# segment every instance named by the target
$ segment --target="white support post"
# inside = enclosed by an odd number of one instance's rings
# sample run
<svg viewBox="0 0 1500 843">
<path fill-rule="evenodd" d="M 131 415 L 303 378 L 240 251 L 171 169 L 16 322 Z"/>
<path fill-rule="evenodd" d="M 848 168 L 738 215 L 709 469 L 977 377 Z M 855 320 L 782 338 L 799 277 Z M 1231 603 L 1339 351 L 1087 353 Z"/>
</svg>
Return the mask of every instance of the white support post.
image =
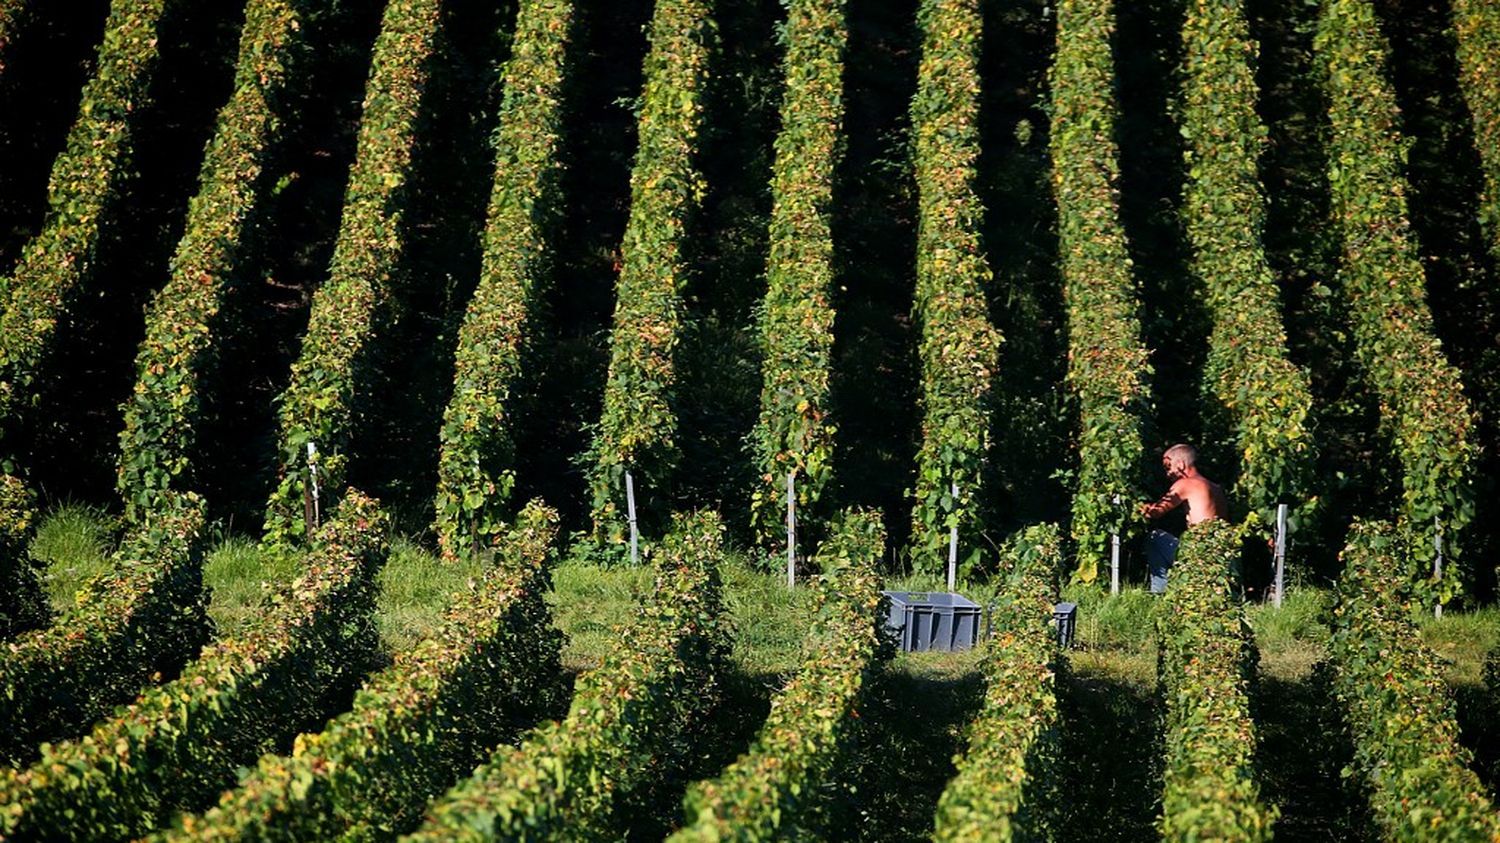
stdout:
<svg viewBox="0 0 1500 843">
<path fill-rule="evenodd" d="M 481 544 L 478 529 L 479 518 L 476 513 L 471 512 L 468 518 L 471 537 L 470 559 L 477 559 L 480 552 Z M 480 458 L 477 448 L 472 455 L 472 464 L 473 468 L 472 477 L 480 477 Z"/>
<path fill-rule="evenodd" d="M 1111 559 L 1110 563 L 1111 575 L 1111 595 L 1118 595 L 1120 590 L 1121 539 L 1118 530 L 1111 533 Z M 1113 497 L 1113 503 L 1117 508 L 1121 503 L 1121 498 L 1118 494 Z"/>
<path fill-rule="evenodd" d="M 1444 554 L 1440 519 L 1435 515 L 1434 520 L 1434 547 L 1435 551 L 1434 566 L 1434 578 L 1436 582 L 1441 583 L 1443 572 Z M 1435 603 L 1434 612 L 1435 618 L 1441 619 L 1443 607 L 1440 600 Z"/>
<path fill-rule="evenodd" d="M 308 459 L 312 498 L 312 523 L 309 529 L 316 530 L 320 525 L 321 517 L 320 494 L 317 467 L 317 460 L 318 452 L 314 442 L 310 441 L 305 445 Z"/>
<path fill-rule="evenodd" d="M 1288 522 L 1288 504 L 1280 503 L 1277 507 L 1274 552 L 1274 559 L 1275 567 L 1273 600 L 1275 608 L 1281 608 L 1284 594 L 1284 572 L 1287 544 Z"/>
<path fill-rule="evenodd" d="M 638 555 L 638 533 L 635 494 L 632 474 L 628 469 L 625 473 L 625 480 L 627 500 L 627 514 L 630 533 L 630 559 L 633 566 L 639 564 Z"/>
<path fill-rule="evenodd" d="M 796 537 L 795 486 L 795 471 L 787 473 L 787 512 L 786 516 L 787 532 L 787 584 L 789 589 L 795 588 L 796 575 L 795 560 Z"/>
<path fill-rule="evenodd" d="M 955 591 L 958 541 L 958 528 L 956 521 L 950 529 L 947 575 L 947 588 L 949 592 Z M 950 491 L 953 499 L 955 512 L 958 508 L 958 487 L 955 481 L 951 486 Z"/>
</svg>

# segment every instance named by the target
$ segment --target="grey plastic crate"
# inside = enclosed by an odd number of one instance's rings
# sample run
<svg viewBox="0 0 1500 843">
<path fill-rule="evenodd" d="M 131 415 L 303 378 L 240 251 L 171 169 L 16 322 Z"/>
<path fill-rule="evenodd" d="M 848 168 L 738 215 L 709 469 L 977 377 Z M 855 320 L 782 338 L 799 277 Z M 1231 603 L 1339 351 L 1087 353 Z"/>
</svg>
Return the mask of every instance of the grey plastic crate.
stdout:
<svg viewBox="0 0 1500 843">
<path fill-rule="evenodd" d="M 1053 607 L 1053 620 L 1056 630 L 1056 638 L 1059 648 L 1066 650 L 1071 648 L 1075 636 L 1078 608 L 1076 604 L 1071 602 L 1060 602 Z"/>
<path fill-rule="evenodd" d="M 971 649 L 977 642 L 981 609 L 978 604 L 956 593 L 883 591 L 891 602 L 886 626 L 898 636 L 901 648 L 906 651 L 922 651 L 931 650 L 946 651 Z"/>
</svg>

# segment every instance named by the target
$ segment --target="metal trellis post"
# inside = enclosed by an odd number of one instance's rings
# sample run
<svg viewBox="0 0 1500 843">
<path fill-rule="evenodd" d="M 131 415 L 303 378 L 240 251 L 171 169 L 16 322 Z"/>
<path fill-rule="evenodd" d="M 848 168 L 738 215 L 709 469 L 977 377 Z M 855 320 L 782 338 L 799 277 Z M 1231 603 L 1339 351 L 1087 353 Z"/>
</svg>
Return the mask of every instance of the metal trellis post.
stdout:
<svg viewBox="0 0 1500 843">
<path fill-rule="evenodd" d="M 795 565 L 796 532 L 795 491 L 795 472 L 789 472 L 787 476 L 787 512 L 786 516 L 787 536 L 787 584 L 789 589 L 795 587 L 796 574 Z"/>
<path fill-rule="evenodd" d="M 950 530 L 947 575 L 947 588 L 949 592 L 954 592 L 956 585 L 956 575 L 958 540 L 958 528 L 956 519 Z M 950 490 L 956 512 L 958 508 L 958 487 L 955 481 Z"/>
<path fill-rule="evenodd" d="M 627 515 L 630 532 L 630 557 L 632 565 L 638 565 L 638 531 L 634 485 L 632 473 L 628 469 L 625 473 L 625 480 L 627 499 Z"/>
<path fill-rule="evenodd" d="M 1275 558 L 1274 595 L 1274 607 L 1281 608 L 1284 594 L 1284 570 L 1287 545 L 1288 521 L 1288 504 L 1282 503 L 1277 506 L 1274 553 Z"/>
<path fill-rule="evenodd" d="M 1440 519 L 1434 515 L 1434 547 L 1435 551 L 1434 566 L 1434 579 L 1440 585 L 1443 575 L 1444 552 Z M 1435 602 L 1434 613 L 1435 618 L 1441 618 L 1443 607 L 1440 598 Z"/>
<path fill-rule="evenodd" d="M 1111 573 L 1111 595 L 1118 595 L 1120 591 L 1120 572 L 1121 540 L 1118 528 L 1111 533 L 1111 559 L 1110 563 Z M 1121 503 L 1121 498 L 1118 494 L 1113 497 L 1113 504 L 1118 508 Z"/>
<path fill-rule="evenodd" d="M 309 441 L 306 445 L 306 450 L 308 459 L 311 490 L 311 512 L 312 516 L 310 526 L 313 531 L 319 528 L 321 519 L 320 492 L 318 479 L 317 462 L 318 451 L 314 442 Z"/>
</svg>

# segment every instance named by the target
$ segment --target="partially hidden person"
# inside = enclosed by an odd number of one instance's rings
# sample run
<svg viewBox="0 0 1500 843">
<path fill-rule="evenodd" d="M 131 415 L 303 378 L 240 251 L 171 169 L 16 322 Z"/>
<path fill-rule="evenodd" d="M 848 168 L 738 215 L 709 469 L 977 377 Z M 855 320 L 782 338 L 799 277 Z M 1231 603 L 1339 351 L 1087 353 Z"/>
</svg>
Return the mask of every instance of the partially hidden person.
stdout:
<svg viewBox="0 0 1500 843">
<path fill-rule="evenodd" d="M 1189 528 L 1202 522 L 1227 517 L 1227 500 L 1221 487 L 1200 473 L 1196 465 L 1197 450 L 1189 444 L 1174 444 L 1163 453 L 1162 465 L 1172 485 L 1158 501 L 1141 505 L 1140 513 L 1148 521 L 1158 519 L 1186 505 L 1186 522 Z M 1178 537 L 1163 529 L 1152 529 L 1148 535 L 1145 549 L 1152 595 L 1165 593 L 1168 571 L 1176 555 L 1179 543 Z"/>
</svg>

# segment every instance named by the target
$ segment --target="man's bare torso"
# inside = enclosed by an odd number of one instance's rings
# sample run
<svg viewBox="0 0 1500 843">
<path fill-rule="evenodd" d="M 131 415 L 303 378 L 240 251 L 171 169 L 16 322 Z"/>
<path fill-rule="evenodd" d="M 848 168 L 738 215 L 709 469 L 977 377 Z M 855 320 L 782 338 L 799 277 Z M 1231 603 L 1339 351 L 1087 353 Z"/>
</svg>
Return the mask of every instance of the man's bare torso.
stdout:
<svg viewBox="0 0 1500 843">
<path fill-rule="evenodd" d="M 1190 468 L 1176 479 L 1166 494 L 1156 502 L 1142 506 L 1142 514 L 1149 519 L 1159 518 L 1185 504 L 1187 509 L 1186 518 L 1188 526 L 1211 520 L 1227 517 L 1228 510 L 1226 497 L 1219 485 Z"/>
<path fill-rule="evenodd" d="M 1186 503 L 1187 511 L 1186 516 L 1187 524 L 1191 526 L 1205 521 L 1223 518 L 1227 516 L 1227 501 L 1221 487 L 1200 474 L 1179 478 L 1172 486 L 1168 494 L 1177 498 Z"/>
</svg>

